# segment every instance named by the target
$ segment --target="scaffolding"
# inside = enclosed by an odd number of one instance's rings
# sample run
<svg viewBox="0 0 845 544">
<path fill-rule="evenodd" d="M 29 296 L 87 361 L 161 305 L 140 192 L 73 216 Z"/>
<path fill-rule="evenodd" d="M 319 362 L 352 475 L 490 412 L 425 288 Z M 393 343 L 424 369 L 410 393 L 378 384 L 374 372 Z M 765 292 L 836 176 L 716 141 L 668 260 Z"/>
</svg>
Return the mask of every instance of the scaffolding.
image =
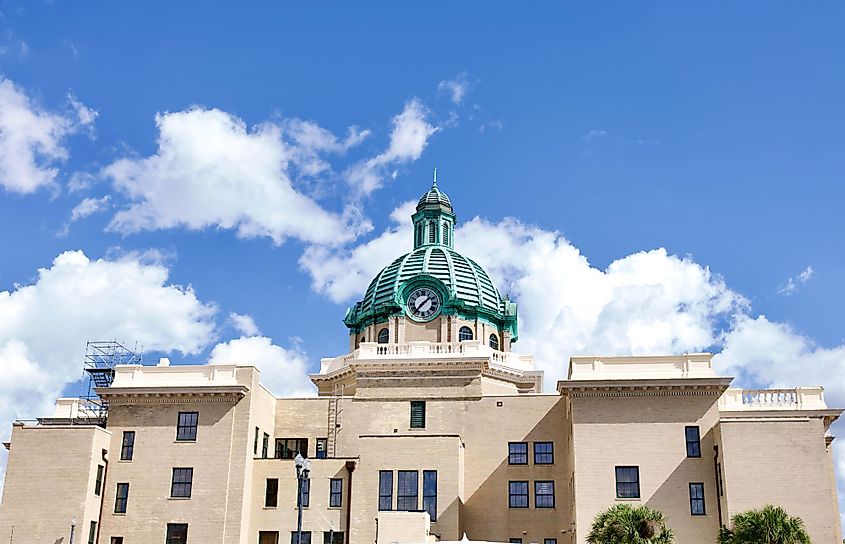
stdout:
<svg viewBox="0 0 845 544">
<path fill-rule="evenodd" d="M 90 341 L 86 343 L 86 350 L 84 362 L 85 384 L 86 388 L 80 397 L 79 408 L 79 417 L 100 424 L 104 424 L 107 416 L 108 405 L 106 401 L 98 396 L 94 388 L 103 387 L 109 387 L 114 379 L 116 365 L 129 364 L 141 364 L 141 355 L 136 346 L 135 350 L 130 350 L 118 341 Z"/>
</svg>

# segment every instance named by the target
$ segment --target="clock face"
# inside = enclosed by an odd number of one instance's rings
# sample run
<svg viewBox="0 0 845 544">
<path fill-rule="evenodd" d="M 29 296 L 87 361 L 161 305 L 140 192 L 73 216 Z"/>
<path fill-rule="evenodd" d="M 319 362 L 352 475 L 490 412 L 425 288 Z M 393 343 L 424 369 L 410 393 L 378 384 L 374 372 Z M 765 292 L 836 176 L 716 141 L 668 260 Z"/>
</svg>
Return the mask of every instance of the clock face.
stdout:
<svg viewBox="0 0 845 544">
<path fill-rule="evenodd" d="M 407 299 L 407 308 L 413 318 L 425 321 L 433 318 L 439 312 L 441 303 L 438 294 L 430 288 L 423 287 L 414 290 Z"/>
</svg>

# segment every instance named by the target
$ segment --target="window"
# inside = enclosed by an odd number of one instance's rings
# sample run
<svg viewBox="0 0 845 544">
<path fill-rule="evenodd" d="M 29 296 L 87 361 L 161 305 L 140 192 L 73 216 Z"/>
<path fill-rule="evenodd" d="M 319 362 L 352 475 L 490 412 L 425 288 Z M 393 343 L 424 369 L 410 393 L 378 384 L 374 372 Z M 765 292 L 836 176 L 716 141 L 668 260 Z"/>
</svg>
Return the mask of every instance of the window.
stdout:
<svg viewBox="0 0 845 544">
<path fill-rule="evenodd" d="M 116 483 L 116 491 L 115 500 L 114 513 L 126 513 L 127 509 L 128 496 L 129 490 L 129 483 Z"/>
<path fill-rule="evenodd" d="M 442 236 L 442 241 L 444 245 L 448 245 L 449 243 L 449 230 L 448 223 L 444 223 L 443 225 Z"/>
<path fill-rule="evenodd" d="M 429 233 L 429 243 L 435 243 L 436 241 L 436 231 L 435 224 L 434 222 L 430 222 L 428 223 Z"/>
<path fill-rule="evenodd" d="M 91 521 L 89 531 L 88 544 L 95 544 L 96 539 L 97 527 L 97 522 L 95 521 Z"/>
<path fill-rule="evenodd" d="M 167 524 L 166 539 L 166 544 L 187 544 L 188 524 Z"/>
<path fill-rule="evenodd" d="M 339 478 L 331 478 L 330 481 L 330 488 L 329 507 L 341 507 L 342 503 L 342 488 L 343 480 Z"/>
<path fill-rule="evenodd" d="M 523 541 L 522 538 L 509 538 L 509 543 L 512 544 L 522 544 Z"/>
<path fill-rule="evenodd" d="M 529 500 L 528 481 L 509 481 L 509 508 L 528 508 L 529 504 Z"/>
<path fill-rule="evenodd" d="M 323 534 L 323 544 L 344 544 L 344 533 L 336 531 L 325 531 Z"/>
<path fill-rule="evenodd" d="M 259 544 L 279 544 L 279 531 L 259 531 Z"/>
<path fill-rule="evenodd" d="M 540 465 L 541 464 L 554 464 L 553 446 L 553 442 L 534 442 L 534 464 Z"/>
<path fill-rule="evenodd" d="M 459 341 L 464 341 L 473 340 L 473 332 L 470 328 L 466 326 L 462 326 L 459 330 Z"/>
<path fill-rule="evenodd" d="M 425 417 L 426 403 L 423 401 L 410 401 L 410 428 L 425 428 Z"/>
<path fill-rule="evenodd" d="M 389 341 L 389 331 L 387 328 L 383 328 L 379 330 L 377 338 L 377 342 L 380 344 L 387 344 Z"/>
<path fill-rule="evenodd" d="M 115 536 L 110 538 L 110 544 L 123 544 L 123 537 L 117 536 Z"/>
<path fill-rule="evenodd" d="M 534 481 L 535 495 L 535 508 L 555 508 L 554 481 Z"/>
<path fill-rule="evenodd" d="M 266 433 L 263 434 L 262 445 L 262 458 L 266 459 L 268 457 L 269 441 L 269 435 Z"/>
<path fill-rule="evenodd" d="M 104 471 L 105 466 L 101 465 L 97 465 L 97 470 L 95 482 L 94 493 L 97 497 L 101 495 L 103 479 Z"/>
<path fill-rule="evenodd" d="M 190 498 L 191 496 L 193 468 L 173 468 L 171 491 L 171 497 L 182 498 Z"/>
<path fill-rule="evenodd" d="M 316 438 L 316 459 L 323 459 L 327 458 L 327 438 Z"/>
<path fill-rule="evenodd" d="M 424 227 L 421 223 L 417 225 L 416 234 L 416 245 L 421 245 L 423 242 L 424 237 L 423 233 L 424 229 Z"/>
<path fill-rule="evenodd" d="M 179 412 L 178 417 L 177 434 L 176 441 L 196 441 L 198 420 L 198 412 Z"/>
<path fill-rule="evenodd" d="M 492 333 L 489 337 L 489 345 L 492 349 L 497 350 L 499 349 L 499 340 L 497 335 Z"/>
<path fill-rule="evenodd" d="M 432 522 L 436 521 L 437 517 L 437 471 L 427 470 L 423 472 L 423 509 L 429 513 Z"/>
<path fill-rule="evenodd" d="M 301 541 L 298 541 L 297 538 L 298 533 L 295 531 L 291 531 L 291 544 L 311 544 L 311 531 L 301 531 Z"/>
<path fill-rule="evenodd" d="M 269 508 L 273 508 L 277 507 L 278 503 L 278 484 L 279 482 L 277 478 L 266 478 L 265 497 L 265 502 L 264 506 Z"/>
<path fill-rule="evenodd" d="M 123 431 L 120 459 L 125 461 L 133 459 L 134 451 L 135 431 Z"/>
<path fill-rule="evenodd" d="M 616 494 L 617 498 L 640 498 L 639 475 L 639 468 L 636 466 L 615 466 L 616 480 Z"/>
<path fill-rule="evenodd" d="M 398 471 L 397 508 L 400 511 L 414 511 L 418 510 L 418 471 Z"/>
<path fill-rule="evenodd" d="M 701 457 L 700 438 L 700 431 L 698 426 L 687 426 L 685 429 L 685 433 L 687 457 L 699 458 Z"/>
<path fill-rule="evenodd" d="M 392 471 L 379 471 L 379 494 L 378 511 L 388 511 L 392 510 L 393 473 Z"/>
<path fill-rule="evenodd" d="M 253 449 L 254 455 L 258 455 L 258 444 L 260 431 L 259 427 L 255 427 L 254 447 Z"/>
<path fill-rule="evenodd" d="M 544 540 L 544 544 L 557 544 L 557 539 L 555 538 L 545 538 Z"/>
<path fill-rule="evenodd" d="M 528 464 L 528 444 L 525 442 L 509 442 L 508 446 L 509 452 L 508 463 L 512 465 L 524 465 Z"/>
<path fill-rule="evenodd" d="M 308 444 L 308 440 L 304 438 L 285 438 L 283 439 L 276 439 L 275 448 L 275 458 L 280 459 L 294 459 L 298 452 L 304 457 L 307 457 Z"/>
<path fill-rule="evenodd" d="M 310 503 L 310 479 L 306 479 L 302 481 L 301 494 L 301 499 L 302 503 L 301 503 L 303 507 L 309 507 Z"/>
<path fill-rule="evenodd" d="M 689 483 L 690 503 L 690 509 L 691 515 L 700 516 L 706 515 L 705 509 L 704 490 L 704 483 Z"/>
</svg>

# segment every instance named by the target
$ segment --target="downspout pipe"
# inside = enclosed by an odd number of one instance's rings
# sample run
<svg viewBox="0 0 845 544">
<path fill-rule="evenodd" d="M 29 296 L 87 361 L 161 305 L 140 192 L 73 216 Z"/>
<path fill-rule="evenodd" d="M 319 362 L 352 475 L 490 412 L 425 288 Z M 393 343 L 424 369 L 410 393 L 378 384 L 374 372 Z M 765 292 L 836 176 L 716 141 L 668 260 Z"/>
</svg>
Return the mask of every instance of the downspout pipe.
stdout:
<svg viewBox="0 0 845 544">
<path fill-rule="evenodd" d="M 353 473 L 356 467 L 355 461 L 346 461 L 345 467 L 348 473 L 347 486 L 347 491 L 345 529 L 345 543 L 350 544 L 351 511 L 352 497 L 352 481 Z"/>
<path fill-rule="evenodd" d="M 100 496 L 100 510 L 95 539 L 95 543 L 99 543 L 100 532 L 101 530 L 104 513 L 104 502 L 106 491 L 106 486 L 108 470 L 108 449 L 102 449 L 101 454 L 102 460 L 104 464 L 103 478 Z"/>
</svg>

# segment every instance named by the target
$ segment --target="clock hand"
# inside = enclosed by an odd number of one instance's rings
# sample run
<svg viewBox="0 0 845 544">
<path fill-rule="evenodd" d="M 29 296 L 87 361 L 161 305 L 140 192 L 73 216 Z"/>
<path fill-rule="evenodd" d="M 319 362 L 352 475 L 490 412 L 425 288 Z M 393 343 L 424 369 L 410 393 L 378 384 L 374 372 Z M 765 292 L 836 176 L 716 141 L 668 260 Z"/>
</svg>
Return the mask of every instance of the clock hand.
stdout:
<svg viewBox="0 0 845 544">
<path fill-rule="evenodd" d="M 426 296 L 420 296 L 422 297 L 418 297 L 414 302 L 414 305 L 416 309 L 420 309 L 423 304 L 427 301 L 428 301 L 428 297 Z"/>
</svg>

